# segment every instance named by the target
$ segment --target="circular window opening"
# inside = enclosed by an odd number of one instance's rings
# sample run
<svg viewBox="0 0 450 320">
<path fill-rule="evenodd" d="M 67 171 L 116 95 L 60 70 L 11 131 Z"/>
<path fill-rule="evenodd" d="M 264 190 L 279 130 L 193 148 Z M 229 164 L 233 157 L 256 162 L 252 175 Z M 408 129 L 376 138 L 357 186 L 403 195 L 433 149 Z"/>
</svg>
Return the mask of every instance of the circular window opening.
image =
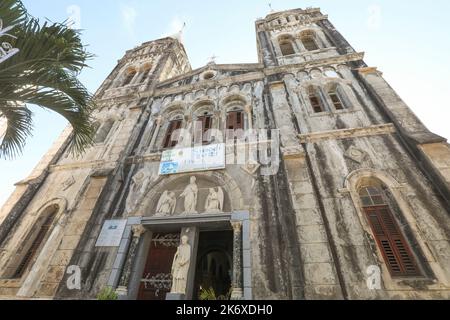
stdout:
<svg viewBox="0 0 450 320">
<path fill-rule="evenodd" d="M 204 80 L 210 80 L 214 78 L 215 77 L 215 73 L 213 72 L 208 72 L 204 74 L 203 77 Z"/>
</svg>

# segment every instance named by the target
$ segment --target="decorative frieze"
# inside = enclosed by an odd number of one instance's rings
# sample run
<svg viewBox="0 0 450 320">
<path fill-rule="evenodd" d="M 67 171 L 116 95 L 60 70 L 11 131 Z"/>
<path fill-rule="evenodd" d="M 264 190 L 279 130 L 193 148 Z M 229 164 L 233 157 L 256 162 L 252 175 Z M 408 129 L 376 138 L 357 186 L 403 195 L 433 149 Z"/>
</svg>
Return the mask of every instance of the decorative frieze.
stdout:
<svg viewBox="0 0 450 320">
<path fill-rule="evenodd" d="M 326 140 L 341 139 L 360 137 L 382 135 L 394 134 L 396 130 L 393 124 L 384 124 L 382 125 L 378 125 L 361 128 L 347 129 L 328 131 L 306 134 L 299 135 L 299 139 L 301 143 L 313 143 Z"/>
</svg>

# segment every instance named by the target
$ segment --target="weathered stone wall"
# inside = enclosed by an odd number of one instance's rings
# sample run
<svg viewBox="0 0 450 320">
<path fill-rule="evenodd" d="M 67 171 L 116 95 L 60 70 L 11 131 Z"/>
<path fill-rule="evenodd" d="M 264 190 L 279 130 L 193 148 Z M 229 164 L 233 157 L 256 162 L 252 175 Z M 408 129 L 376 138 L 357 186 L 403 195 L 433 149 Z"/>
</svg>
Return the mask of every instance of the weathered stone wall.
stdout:
<svg viewBox="0 0 450 320">
<path fill-rule="evenodd" d="M 211 63 L 197 70 L 192 70 L 183 47 L 178 41 L 168 38 L 150 42 L 127 52 L 97 92 L 98 109 L 95 114 L 99 139 L 83 156 L 75 157 L 65 149 L 71 130 L 66 131 L 28 179 L 20 184 L 0 213 L 0 297 L 75 299 L 95 298 L 121 268 L 128 248 L 125 242 L 118 248 L 96 248 L 95 243 L 106 219 L 138 219 L 154 215 L 156 203 L 165 190 L 173 190 L 178 197 L 191 175 L 197 177 L 199 188 L 199 205 L 203 207 L 209 187 L 222 187 L 225 193 L 224 211 L 250 213 L 250 231 L 251 272 L 253 299 L 380 299 L 403 298 L 450 298 L 450 222 L 448 205 L 450 189 L 450 150 L 444 139 L 429 132 L 374 68 L 366 68 L 361 52 L 357 54 L 317 8 L 272 14 L 256 23 L 259 64 L 218 65 Z M 221 131 L 226 128 L 226 114 L 232 107 L 245 112 L 245 129 L 278 130 L 281 138 L 275 150 L 280 158 L 272 175 L 266 175 L 269 166 L 255 165 L 247 160 L 241 163 L 228 163 L 225 170 L 161 177 L 158 173 L 163 141 L 170 120 L 177 116 L 183 120 L 183 128 L 190 130 L 198 115 L 207 112 L 213 116 L 213 127 Z M 358 190 L 361 179 L 376 178 L 385 184 L 394 197 L 390 199 L 393 212 L 421 266 L 423 277 L 411 279 L 395 279 L 390 276 L 361 207 Z M 33 228 L 42 218 L 42 212 L 50 205 L 57 205 L 60 211 L 30 271 L 21 279 L 8 279 L 30 243 Z M 69 265 L 80 266 L 82 273 L 82 290 L 70 290 L 66 285 L 69 276 L 66 272 Z M 371 266 L 381 267 L 382 286 L 381 290 L 368 290 L 366 269 Z M 315 32 L 319 50 L 308 52 L 299 39 L 303 31 Z M 292 37 L 297 51 L 291 56 L 282 56 L 278 39 L 283 36 Z M 310 87 L 315 87 L 323 102 L 324 112 L 315 113 L 309 98 Z M 344 108 L 338 111 L 329 95 L 331 88 L 338 88 Z M 134 70 L 136 74 L 128 86 L 122 85 L 127 75 Z M 237 150 L 227 147 L 227 156 L 230 160 Z M 182 207 L 179 202 L 174 212 L 181 213 Z M 235 148 L 241 150 L 250 148 L 249 144 Z"/>
</svg>

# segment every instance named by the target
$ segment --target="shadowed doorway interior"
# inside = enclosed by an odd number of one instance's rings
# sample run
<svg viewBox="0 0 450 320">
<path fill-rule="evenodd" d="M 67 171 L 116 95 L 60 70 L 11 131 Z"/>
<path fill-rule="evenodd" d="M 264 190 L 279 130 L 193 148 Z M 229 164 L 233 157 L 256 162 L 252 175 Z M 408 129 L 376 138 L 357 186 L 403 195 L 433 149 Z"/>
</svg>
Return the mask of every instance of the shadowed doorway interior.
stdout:
<svg viewBox="0 0 450 320">
<path fill-rule="evenodd" d="M 233 231 L 215 231 L 213 232 L 204 232 L 200 233 L 197 261 L 195 285 L 194 290 L 194 295 L 195 299 L 200 299 L 200 293 L 206 289 L 210 292 L 213 291 L 216 298 L 220 297 L 223 299 L 229 296 L 231 289 L 232 265 Z M 215 299 L 210 294 L 208 299 Z"/>
</svg>

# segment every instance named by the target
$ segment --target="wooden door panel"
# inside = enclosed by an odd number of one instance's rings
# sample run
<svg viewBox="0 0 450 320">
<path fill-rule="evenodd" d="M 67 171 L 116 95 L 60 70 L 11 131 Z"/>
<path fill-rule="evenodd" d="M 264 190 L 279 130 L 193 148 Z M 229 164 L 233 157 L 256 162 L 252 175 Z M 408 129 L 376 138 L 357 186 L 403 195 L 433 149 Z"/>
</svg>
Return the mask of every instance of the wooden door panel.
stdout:
<svg viewBox="0 0 450 320">
<path fill-rule="evenodd" d="M 164 235 L 158 234 L 152 239 L 148 253 L 146 264 L 140 286 L 138 298 L 140 300 L 166 300 L 166 294 L 171 290 L 171 270 L 173 259 L 179 244 L 179 235 L 173 234 L 166 234 Z"/>
</svg>

